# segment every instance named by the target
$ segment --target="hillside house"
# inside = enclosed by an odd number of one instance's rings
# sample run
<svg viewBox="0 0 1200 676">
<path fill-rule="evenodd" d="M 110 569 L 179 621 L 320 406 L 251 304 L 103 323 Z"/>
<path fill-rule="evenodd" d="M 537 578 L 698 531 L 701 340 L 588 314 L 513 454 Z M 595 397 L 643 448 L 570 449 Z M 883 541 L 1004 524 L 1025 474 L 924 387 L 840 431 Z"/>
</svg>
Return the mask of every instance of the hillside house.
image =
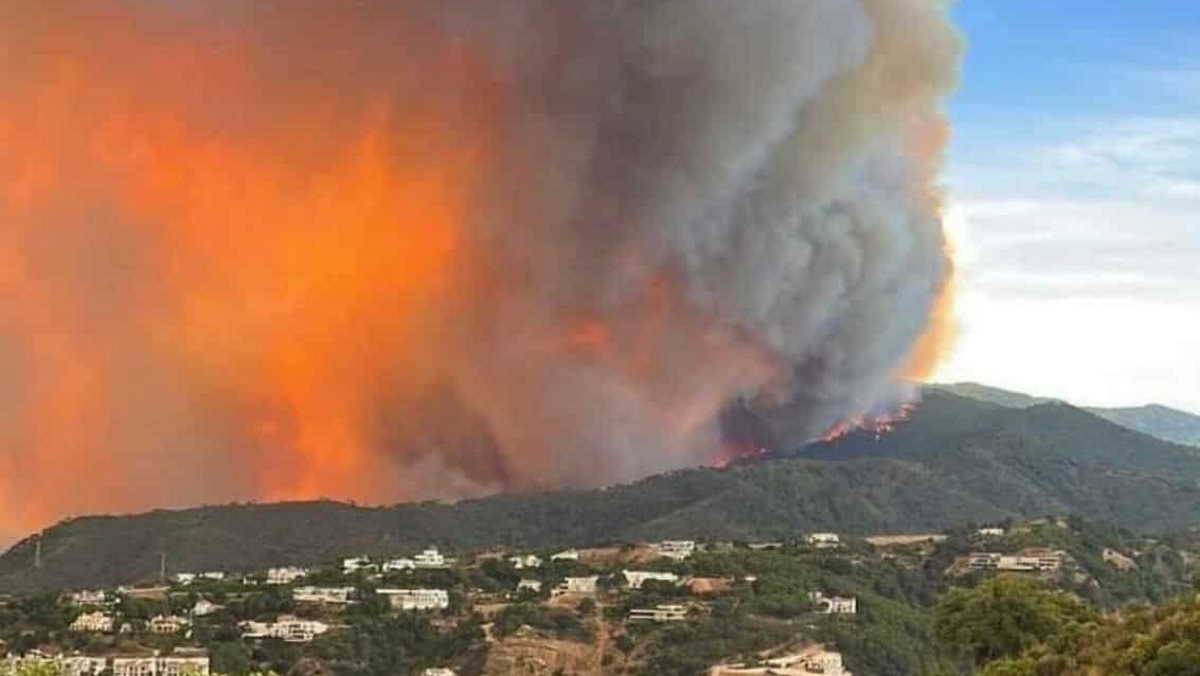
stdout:
<svg viewBox="0 0 1200 676">
<path fill-rule="evenodd" d="M 446 568 L 449 564 L 446 558 L 435 547 L 431 547 L 412 558 L 417 568 L 427 569 Z"/>
<path fill-rule="evenodd" d="M 197 574 L 193 573 L 178 573 L 172 576 L 172 578 L 175 583 L 185 586 L 189 585 L 195 582 L 197 578 Z"/>
<path fill-rule="evenodd" d="M 663 541 L 653 545 L 653 549 L 658 555 L 680 561 L 686 559 L 692 555 L 696 549 L 696 545 L 695 541 L 689 540 L 675 540 L 671 541 Z"/>
<path fill-rule="evenodd" d="M 339 587 L 326 587 L 304 586 L 295 588 L 292 593 L 293 598 L 296 602 L 307 603 L 338 604 L 347 604 L 351 602 L 351 598 L 356 588 L 347 586 Z"/>
<path fill-rule="evenodd" d="M 828 650 L 822 645 L 815 645 L 794 654 L 766 659 L 760 666 L 749 667 L 742 665 L 716 666 L 709 671 L 710 676 L 809 676 L 813 675 L 830 676 L 853 676 L 850 672 L 845 670 L 842 655 L 837 652 Z"/>
<path fill-rule="evenodd" d="M 1004 528 L 996 527 L 984 527 L 977 530 L 978 535 L 986 537 L 1000 537 L 1004 536 L 1006 532 Z"/>
<path fill-rule="evenodd" d="M 162 615 L 161 614 L 152 618 L 147 624 L 147 628 L 151 633 L 160 634 L 173 634 L 178 633 L 190 627 L 190 622 L 187 618 L 174 615 Z"/>
<path fill-rule="evenodd" d="M 674 584 L 678 584 L 679 580 L 679 576 L 674 573 L 666 572 L 642 571 L 636 571 L 624 570 L 623 573 L 627 586 L 632 589 L 641 589 L 643 584 L 648 580 L 652 580 Z"/>
<path fill-rule="evenodd" d="M 835 533 L 811 533 L 806 536 L 806 541 L 808 545 L 821 549 L 837 548 L 841 545 L 840 536 Z"/>
<path fill-rule="evenodd" d="M 857 611 L 857 601 L 855 597 L 849 597 L 825 596 L 823 592 L 817 591 L 809 592 L 809 599 L 818 606 L 818 612 L 826 614 L 843 614 L 854 615 Z"/>
<path fill-rule="evenodd" d="M 371 563 L 369 558 L 365 556 L 344 558 L 342 562 L 343 573 L 350 574 L 360 571 L 370 570 L 374 567 Z"/>
<path fill-rule="evenodd" d="M 543 563 L 541 558 L 532 554 L 521 556 L 520 555 L 509 557 L 508 561 L 512 564 L 514 568 L 518 570 L 540 568 Z"/>
<path fill-rule="evenodd" d="M 308 570 L 300 567 L 289 566 L 270 568 L 267 573 L 266 583 L 274 585 L 283 585 L 290 584 L 304 577 L 308 574 Z"/>
<path fill-rule="evenodd" d="M 288 615 L 282 615 L 274 622 L 265 622 L 249 621 L 241 623 L 242 633 L 242 638 L 272 638 L 294 643 L 309 642 L 316 636 L 326 633 L 330 629 L 329 625 L 319 621 L 303 619 Z"/>
<path fill-rule="evenodd" d="M 646 609 L 631 609 L 628 614 L 629 621 L 642 621 L 665 622 L 682 621 L 686 620 L 688 610 L 686 606 L 669 604 L 658 604 L 654 608 Z"/>
<path fill-rule="evenodd" d="M 107 633 L 112 632 L 114 625 L 114 618 L 110 614 L 100 611 L 89 613 L 80 614 L 70 625 L 71 630 L 76 632 Z"/>
<path fill-rule="evenodd" d="M 541 581 L 533 579 L 522 579 L 517 583 L 516 591 L 519 593 L 523 591 L 530 591 L 534 593 L 539 593 L 544 585 Z"/>
<path fill-rule="evenodd" d="M 393 608 L 401 610 L 443 610 L 449 608 L 449 598 L 448 591 L 444 589 L 377 589 L 376 594 L 387 597 Z"/>
<path fill-rule="evenodd" d="M 382 572 L 396 572 L 416 569 L 417 565 L 413 558 L 394 558 L 387 561 L 382 564 Z"/>
<path fill-rule="evenodd" d="M 192 617 L 202 617 L 210 615 L 220 610 L 224 609 L 224 606 L 213 603 L 205 599 L 201 598 L 196 603 L 191 610 Z"/>
<path fill-rule="evenodd" d="M 226 578 L 226 573 L 221 571 L 207 571 L 200 574 L 200 578 L 210 581 L 224 581 Z"/>
<path fill-rule="evenodd" d="M 595 594 L 597 590 L 597 586 L 598 576 L 589 576 L 587 577 L 568 577 L 552 591 L 552 596 L 558 596 L 569 593 L 580 594 Z"/>
<path fill-rule="evenodd" d="M 573 548 L 556 553 L 550 557 L 552 561 L 578 561 L 580 558 L 579 552 Z"/>
<path fill-rule="evenodd" d="M 97 606 L 108 605 L 116 601 L 103 590 L 81 590 L 70 594 L 69 600 L 72 605 L 79 606 Z"/>
</svg>

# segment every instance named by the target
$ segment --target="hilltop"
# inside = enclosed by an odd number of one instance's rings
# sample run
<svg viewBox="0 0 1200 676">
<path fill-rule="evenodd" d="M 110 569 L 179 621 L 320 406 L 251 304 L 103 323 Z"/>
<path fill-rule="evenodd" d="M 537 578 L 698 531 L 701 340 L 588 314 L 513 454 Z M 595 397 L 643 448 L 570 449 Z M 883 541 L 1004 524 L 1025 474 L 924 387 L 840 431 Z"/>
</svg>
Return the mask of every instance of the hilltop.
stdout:
<svg viewBox="0 0 1200 676">
<path fill-rule="evenodd" d="M 132 515 L 79 517 L 49 528 L 42 536 L 42 568 L 34 569 L 34 539 L 21 541 L 0 558 L 0 592 L 127 583 L 156 575 L 163 551 L 170 570 L 224 569 L 245 570 L 290 563 L 305 564 L 349 553 L 396 551 L 436 544 L 450 550 L 472 550 L 490 546 L 549 547 L 686 537 L 742 539 L 777 538 L 796 532 L 824 530 L 855 534 L 936 530 L 969 520 L 992 521 L 1056 513 L 1075 514 L 1147 532 L 1190 527 L 1200 513 L 1200 454 L 1194 449 L 1157 440 L 1060 402 L 1013 409 L 933 389 L 910 419 L 883 436 L 861 430 L 834 441 L 782 452 L 774 459 L 740 464 L 725 469 L 703 468 L 679 471 L 605 489 L 498 496 L 449 504 L 428 502 L 369 508 L 327 501 L 213 506 Z"/>
</svg>

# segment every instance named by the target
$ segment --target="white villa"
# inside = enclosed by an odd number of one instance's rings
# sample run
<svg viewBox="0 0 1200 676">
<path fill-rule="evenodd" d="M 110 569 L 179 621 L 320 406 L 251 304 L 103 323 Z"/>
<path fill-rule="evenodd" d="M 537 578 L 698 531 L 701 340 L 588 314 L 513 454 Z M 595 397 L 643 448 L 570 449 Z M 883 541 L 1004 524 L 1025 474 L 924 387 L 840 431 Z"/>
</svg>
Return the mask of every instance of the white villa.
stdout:
<svg viewBox="0 0 1200 676">
<path fill-rule="evenodd" d="M 319 621 L 311 620 L 306 620 L 292 616 L 285 615 L 280 617 L 274 622 L 262 622 L 248 621 L 241 624 L 243 638 L 274 638 L 289 642 L 309 642 L 316 636 L 326 633 L 330 629 L 329 625 Z"/>
<path fill-rule="evenodd" d="M 515 569 L 519 570 L 531 568 L 540 568 L 543 563 L 541 558 L 533 554 L 525 555 L 519 555 L 513 556 L 508 559 Z"/>
<path fill-rule="evenodd" d="M 361 556 L 342 559 L 342 564 L 343 572 L 348 574 L 363 570 L 371 569 L 372 565 L 369 558 L 365 556 Z"/>
<path fill-rule="evenodd" d="M 627 586 L 632 589 L 640 589 L 645 582 L 649 580 L 653 580 L 675 584 L 679 583 L 679 576 L 674 573 L 666 572 L 642 571 L 636 571 L 624 570 L 623 573 Z"/>
<path fill-rule="evenodd" d="M 107 613 L 97 611 L 95 612 L 82 614 L 75 619 L 70 626 L 70 630 L 78 632 L 92 632 L 107 633 L 112 631 L 114 626 L 114 618 Z"/>
<path fill-rule="evenodd" d="M 806 541 L 809 545 L 814 546 L 819 549 L 834 548 L 839 547 L 841 543 L 839 535 L 835 533 L 811 533 L 806 536 Z"/>
<path fill-rule="evenodd" d="M 431 547 L 412 558 L 417 568 L 444 568 L 448 566 L 448 560 L 435 547 Z"/>
<path fill-rule="evenodd" d="M 115 600 L 110 597 L 104 590 L 97 590 L 93 591 L 87 590 L 83 590 L 74 592 L 70 595 L 70 602 L 74 605 L 79 606 L 92 605 L 96 606 L 103 605 L 107 605 Z"/>
<path fill-rule="evenodd" d="M 377 589 L 376 594 L 388 597 L 392 607 L 402 610 L 423 610 L 446 609 L 449 605 L 449 598 L 448 591 L 443 589 Z"/>
<path fill-rule="evenodd" d="M 660 604 L 650 609 L 630 609 L 628 616 L 629 620 L 643 620 L 659 622 L 681 621 L 686 620 L 687 612 L 687 607 L 682 605 L 664 604 Z"/>
<path fill-rule="evenodd" d="M 341 587 L 326 587 L 304 586 L 293 589 L 293 599 L 298 602 L 334 604 L 347 604 L 351 602 L 351 597 L 355 591 L 354 587 L 345 586 Z"/>
<path fill-rule="evenodd" d="M 191 623 L 187 618 L 173 615 L 162 615 L 160 614 L 151 619 L 147 624 L 147 628 L 151 633 L 162 634 L 171 634 L 178 633 L 189 627 Z"/>
<path fill-rule="evenodd" d="M 309 571 L 304 568 L 292 566 L 270 568 L 267 573 L 267 584 L 280 585 L 289 584 L 307 575 Z"/>
<path fill-rule="evenodd" d="M 395 558 L 387 561 L 382 564 L 382 571 L 387 572 L 409 570 L 413 570 L 417 568 L 416 562 L 410 558 Z"/>
<path fill-rule="evenodd" d="M 550 557 L 552 561 L 579 561 L 580 556 L 578 551 L 574 549 L 569 549 L 556 553 Z"/>
<path fill-rule="evenodd" d="M 654 550 L 661 556 L 681 561 L 691 556 L 696 551 L 696 545 L 695 541 L 689 540 L 679 540 L 677 541 L 663 541 L 653 545 Z"/>
<path fill-rule="evenodd" d="M 553 595 L 557 596 L 568 593 L 585 594 L 594 594 L 597 590 L 597 586 L 598 576 L 590 576 L 586 577 L 568 577 L 557 587 L 553 591 Z"/>
<path fill-rule="evenodd" d="M 214 613 L 224 608 L 224 606 L 213 603 L 205 599 L 201 598 L 196 602 L 191 611 L 192 617 L 203 617 Z"/>
</svg>

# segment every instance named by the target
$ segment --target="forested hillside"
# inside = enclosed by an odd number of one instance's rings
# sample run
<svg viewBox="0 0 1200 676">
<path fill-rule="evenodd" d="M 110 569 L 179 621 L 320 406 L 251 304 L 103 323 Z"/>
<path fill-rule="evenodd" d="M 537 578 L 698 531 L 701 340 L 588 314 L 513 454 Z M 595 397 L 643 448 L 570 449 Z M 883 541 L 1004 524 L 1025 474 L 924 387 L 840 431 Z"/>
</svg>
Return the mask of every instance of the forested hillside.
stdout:
<svg viewBox="0 0 1200 676">
<path fill-rule="evenodd" d="M 454 551 L 494 546 L 544 547 L 683 537 L 762 539 L 815 530 L 860 534 L 941 529 L 971 520 L 983 522 L 1050 514 L 1074 514 L 1139 530 L 1169 530 L 1193 526 L 1200 514 L 1200 452 L 1136 433 L 1064 404 L 1045 404 L 1024 409 L 1006 408 L 943 392 L 931 392 L 913 417 L 888 433 L 855 432 L 838 440 L 723 469 L 690 469 L 600 490 L 500 496 L 454 504 L 424 503 L 372 508 L 329 502 L 217 506 L 137 515 L 77 518 L 49 529 L 41 536 L 41 568 L 34 568 L 34 539 L 24 540 L 0 558 L 0 591 L 122 583 L 157 575 L 162 551 L 169 570 L 250 569 L 286 563 L 309 563 L 347 554 L 410 551 L 433 543 Z"/>
</svg>

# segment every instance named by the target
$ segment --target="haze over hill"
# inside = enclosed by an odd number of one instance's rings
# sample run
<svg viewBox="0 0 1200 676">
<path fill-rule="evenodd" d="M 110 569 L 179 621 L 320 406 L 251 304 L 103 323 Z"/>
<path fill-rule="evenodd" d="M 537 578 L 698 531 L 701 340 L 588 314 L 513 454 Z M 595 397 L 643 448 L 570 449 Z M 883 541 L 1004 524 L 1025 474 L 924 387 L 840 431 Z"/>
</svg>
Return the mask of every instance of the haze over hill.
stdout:
<svg viewBox="0 0 1200 676">
<path fill-rule="evenodd" d="M 1196 446 L 1200 446 L 1200 415 L 1153 403 L 1145 405 L 1130 407 L 1083 407 L 1087 411 L 1118 424 L 1171 442 Z M 952 392 L 959 395 L 1005 406 L 1023 408 L 1039 404 L 1061 401 L 1056 399 L 1029 395 L 971 382 L 948 384 L 934 384 L 926 387 Z"/>
<path fill-rule="evenodd" d="M 119 516 L 77 518 L 46 530 L 42 539 L 42 568 L 33 569 L 34 541 L 27 538 L 0 558 L 0 591 L 123 583 L 155 576 L 161 550 L 168 553 L 168 571 L 253 569 L 282 563 L 311 563 L 349 554 L 410 552 L 433 543 L 449 549 L 471 549 L 497 545 L 536 548 L 677 537 L 760 539 L 814 530 L 860 534 L 938 529 L 973 521 L 1070 513 L 1147 532 L 1194 526 L 1200 513 L 1200 452 L 1115 425 L 1081 409 L 1057 402 L 1013 409 L 932 388 L 911 418 L 886 435 L 862 430 L 834 440 L 784 452 L 770 461 L 741 463 L 728 469 L 687 469 L 601 490 L 498 496 L 453 504 L 424 503 L 372 508 L 329 502 L 235 505 Z"/>
</svg>

